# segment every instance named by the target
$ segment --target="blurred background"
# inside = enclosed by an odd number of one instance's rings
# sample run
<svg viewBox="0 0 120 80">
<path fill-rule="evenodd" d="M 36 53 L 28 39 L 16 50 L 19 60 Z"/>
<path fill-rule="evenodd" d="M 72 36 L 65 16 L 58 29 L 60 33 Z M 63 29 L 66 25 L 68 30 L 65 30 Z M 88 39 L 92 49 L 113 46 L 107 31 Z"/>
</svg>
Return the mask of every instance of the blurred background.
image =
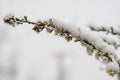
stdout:
<svg viewBox="0 0 120 80">
<path fill-rule="evenodd" d="M 79 43 L 69 42 L 70 43 L 67 42 L 62 38 L 54 35 L 54 33 L 50 34 L 48 34 L 45 30 L 39 34 L 37 34 L 33 31 L 30 29 L 32 29 L 32 25 L 23 24 L 15 28 L 11 27 L 8 25 L 4 24 L 3 19 L 6 15 L 10 13 L 15 15 L 16 16 L 21 17 L 25 15 L 28 16 L 28 20 L 35 21 L 36 21 L 40 19 L 52 18 L 56 18 L 76 24 L 80 24 L 81 26 L 89 24 L 97 24 L 97 25 L 101 24 L 108 25 L 119 26 L 120 22 L 120 4 L 119 6 L 120 1 L 118 0 L 0 0 L 0 80 L 117 80 L 116 78 L 108 76 L 106 72 L 102 70 L 100 70 L 100 68 L 105 66 L 98 61 L 97 61 L 92 57 L 86 54 L 86 49 L 82 47 Z"/>
</svg>

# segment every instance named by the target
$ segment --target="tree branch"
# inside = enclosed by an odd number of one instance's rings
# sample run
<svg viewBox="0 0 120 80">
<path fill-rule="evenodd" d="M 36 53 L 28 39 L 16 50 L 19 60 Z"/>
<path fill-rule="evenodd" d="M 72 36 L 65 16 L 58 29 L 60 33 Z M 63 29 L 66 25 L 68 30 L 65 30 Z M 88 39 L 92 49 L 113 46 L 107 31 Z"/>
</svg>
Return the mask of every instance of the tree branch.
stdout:
<svg viewBox="0 0 120 80">
<path fill-rule="evenodd" d="M 34 25 L 33 29 L 31 29 L 38 33 L 45 29 L 48 33 L 50 33 L 54 32 L 56 36 L 57 35 L 60 36 L 66 39 L 68 42 L 74 40 L 74 42 L 80 42 L 82 46 L 86 47 L 87 52 L 89 55 L 93 55 L 94 53 L 95 58 L 99 60 L 105 64 L 106 64 L 106 72 L 110 75 L 112 76 L 117 75 L 118 79 L 119 80 L 120 80 L 120 61 L 116 55 L 116 50 L 117 49 L 113 48 L 117 46 L 120 45 L 120 43 L 117 42 L 118 40 L 111 39 L 111 42 L 109 39 L 108 41 L 109 37 L 109 36 L 105 34 L 102 37 L 99 33 L 99 35 L 95 35 L 100 31 L 110 33 L 113 35 L 119 35 L 120 33 L 116 31 L 112 28 L 108 29 L 103 27 L 99 28 L 96 28 L 89 26 L 89 28 L 87 27 L 80 27 L 78 28 L 73 25 L 65 23 L 62 21 L 55 19 L 49 19 L 44 21 L 40 21 L 34 22 L 28 21 L 27 17 L 25 16 L 21 19 L 17 18 L 12 15 L 10 15 L 5 18 L 4 17 L 4 22 L 14 27 L 17 25 L 21 24 L 26 23 Z M 111 66 L 112 64 L 112 68 Z M 98 32 L 95 32 L 96 31 Z M 113 68 L 114 67 L 116 68 Z"/>
</svg>

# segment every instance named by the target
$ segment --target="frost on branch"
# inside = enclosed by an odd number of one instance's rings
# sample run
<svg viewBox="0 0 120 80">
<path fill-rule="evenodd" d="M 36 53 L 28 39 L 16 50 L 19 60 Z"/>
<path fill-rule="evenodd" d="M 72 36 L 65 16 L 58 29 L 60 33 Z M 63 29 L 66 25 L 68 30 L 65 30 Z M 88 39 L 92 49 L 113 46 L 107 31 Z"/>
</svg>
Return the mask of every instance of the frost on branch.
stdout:
<svg viewBox="0 0 120 80">
<path fill-rule="evenodd" d="M 106 71 L 109 75 L 113 76 L 116 75 L 118 79 L 119 80 L 120 80 L 120 61 L 117 56 L 119 45 L 120 47 L 120 29 L 111 27 L 108 28 L 104 27 L 96 27 L 91 25 L 87 26 L 82 26 L 74 25 L 70 23 L 66 23 L 57 19 L 52 19 L 44 20 L 40 20 L 36 22 L 32 22 L 28 20 L 26 16 L 25 16 L 21 19 L 14 17 L 16 16 L 10 15 L 5 18 L 4 17 L 4 22 L 14 27 L 20 24 L 26 23 L 31 24 L 34 26 L 32 29 L 33 30 L 38 33 L 44 30 L 45 30 L 49 33 L 55 32 L 53 33 L 56 33 L 54 34 L 62 37 L 68 41 L 68 42 L 73 40 L 75 42 L 80 42 L 83 47 L 86 47 L 87 52 L 90 56 L 91 55 L 95 56 L 96 59 L 100 61 L 106 65 Z"/>
</svg>

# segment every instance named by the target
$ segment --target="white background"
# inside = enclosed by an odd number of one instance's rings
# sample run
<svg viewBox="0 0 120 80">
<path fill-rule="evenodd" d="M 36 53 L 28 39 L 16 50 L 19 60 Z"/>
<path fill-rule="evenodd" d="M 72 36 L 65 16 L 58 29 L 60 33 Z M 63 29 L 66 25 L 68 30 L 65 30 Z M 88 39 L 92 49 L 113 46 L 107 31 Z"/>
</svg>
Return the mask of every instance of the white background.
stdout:
<svg viewBox="0 0 120 80">
<path fill-rule="evenodd" d="M 99 68 L 105 66 L 100 63 L 100 62 L 95 60 L 94 57 L 92 57 L 86 54 L 85 48 L 82 47 L 79 43 L 75 43 L 71 42 L 68 43 L 63 39 L 52 34 L 49 34 L 44 31 L 39 34 L 37 34 L 33 31 L 31 30 L 32 26 L 33 25 L 29 25 L 25 24 L 17 27 L 18 28 L 13 28 L 8 25 L 4 24 L 2 19 L 8 14 L 10 13 L 14 14 L 19 17 L 24 16 L 24 15 L 28 16 L 28 19 L 32 21 L 36 21 L 40 19 L 53 18 L 57 18 L 65 21 L 69 21 L 76 24 L 80 24 L 81 26 L 89 24 L 95 24 L 100 25 L 98 24 L 108 25 L 119 26 L 120 22 L 120 1 L 118 0 L 0 0 L 0 53 L 1 57 L 0 58 L 0 68 L 1 66 L 0 73 L 0 80 L 54 80 L 58 80 L 57 76 L 58 76 L 59 72 L 58 71 L 58 66 L 56 55 L 59 54 L 63 54 L 64 56 L 65 79 L 66 80 L 117 80 L 116 78 L 108 76 L 106 72 L 105 71 L 101 71 Z M 13 73 L 15 69 L 15 74 L 11 78 L 12 74 L 8 72 L 13 70 Z"/>
</svg>

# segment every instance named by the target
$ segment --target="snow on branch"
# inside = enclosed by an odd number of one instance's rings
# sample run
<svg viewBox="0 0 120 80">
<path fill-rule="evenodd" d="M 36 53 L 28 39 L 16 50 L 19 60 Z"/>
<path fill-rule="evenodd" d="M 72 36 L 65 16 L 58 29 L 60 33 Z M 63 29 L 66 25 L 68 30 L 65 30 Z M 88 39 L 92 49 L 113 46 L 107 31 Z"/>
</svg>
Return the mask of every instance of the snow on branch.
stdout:
<svg viewBox="0 0 120 80">
<path fill-rule="evenodd" d="M 74 40 L 74 42 L 80 42 L 82 46 L 86 47 L 87 53 L 90 55 L 96 56 L 94 57 L 98 60 L 99 60 L 105 64 L 106 64 L 106 71 L 109 75 L 114 76 L 115 74 L 118 78 L 118 80 L 120 80 L 120 61 L 117 56 L 117 49 L 119 48 L 120 44 L 120 39 L 119 37 L 120 33 L 120 29 L 115 28 L 111 27 L 107 28 L 105 27 L 101 27 L 87 26 L 89 27 L 83 26 L 74 25 L 71 23 L 66 23 L 63 21 L 56 19 L 41 20 L 40 20 L 36 22 L 32 22 L 28 20 L 26 16 L 25 16 L 21 19 L 18 18 L 13 15 L 10 15 L 4 18 L 4 22 L 14 27 L 20 24 L 26 23 L 31 24 L 34 26 L 32 29 L 33 30 L 38 33 L 45 29 L 48 33 L 50 33 L 54 32 L 56 36 L 57 35 L 60 36 L 66 39 L 68 42 Z"/>
<path fill-rule="evenodd" d="M 96 31 L 100 32 L 98 31 L 105 32 L 108 34 L 109 34 L 109 33 L 113 35 L 117 35 L 120 36 L 120 26 L 112 27 L 114 26 L 98 26 L 92 25 L 88 25 L 88 26 L 92 31 Z"/>
</svg>

